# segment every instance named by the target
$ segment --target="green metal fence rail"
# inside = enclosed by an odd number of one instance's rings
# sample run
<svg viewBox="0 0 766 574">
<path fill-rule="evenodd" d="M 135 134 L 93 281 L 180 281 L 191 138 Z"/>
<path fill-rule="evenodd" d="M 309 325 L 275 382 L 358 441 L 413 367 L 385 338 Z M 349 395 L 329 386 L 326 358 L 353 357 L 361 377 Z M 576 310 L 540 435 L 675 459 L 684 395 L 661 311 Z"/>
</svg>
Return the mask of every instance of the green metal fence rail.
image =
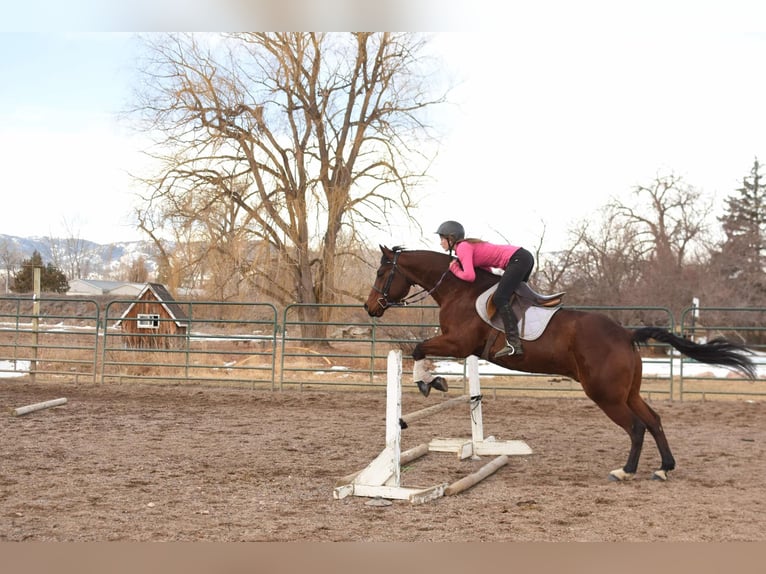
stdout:
<svg viewBox="0 0 766 574">
<path fill-rule="evenodd" d="M 5 297 L 0 299 L 0 377 L 29 376 L 30 380 L 70 380 L 95 382 L 97 370 L 97 353 L 99 329 L 99 306 L 94 300 L 59 298 Z"/>
<path fill-rule="evenodd" d="M 100 312 L 99 304 L 91 299 L 0 297 L 0 378 L 27 376 L 30 380 L 171 382 L 266 389 L 385 389 L 388 351 L 399 348 L 408 358 L 417 343 L 439 333 L 437 305 L 418 305 L 389 309 L 382 318 L 370 318 L 360 305 L 288 305 L 280 317 L 274 305 L 261 303 L 173 302 L 180 317 L 154 316 L 154 324 L 136 330 L 139 318 L 128 313 L 137 300 L 110 301 Z M 765 397 L 766 369 L 766 308 L 691 308 L 684 310 L 677 328 L 667 307 L 638 307 L 572 306 L 567 309 L 604 313 L 626 327 L 659 326 L 700 342 L 720 335 L 746 343 L 762 373 L 756 384 L 683 357 L 666 344 L 654 343 L 640 347 L 645 367 L 641 393 L 650 398 L 655 396 L 681 400 L 685 397 Z M 578 382 L 555 374 L 532 374 L 503 369 L 480 359 L 479 368 L 483 393 L 535 396 L 582 396 L 582 390 Z M 446 378 L 454 392 L 468 392 L 465 362 L 448 357 L 429 357 L 431 371 Z M 404 360 L 404 391 L 418 392 L 412 381 L 412 360 Z"/>
<path fill-rule="evenodd" d="M 679 364 L 681 396 L 698 396 L 704 399 L 710 396 L 745 398 L 765 395 L 764 386 L 758 384 L 766 381 L 766 307 L 739 308 L 727 307 L 692 307 L 684 310 L 681 317 L 681 329 L 684 334 L 696 342 L 704 342 L 719 336 L 744 343 L 755 353 L 752 357 L 755 363 L 760 366 L 758 378 L 754 383 L 732 372 L 723 378 L 720 372 L 716 377 L 716 369 L 700 365 L 691 359 L 684 357 L 676 357 Z"/>
<path fill-rule="evenodd" d="M 387 356 L 390 349 L 402 349 L 405 354 L 410 353 L 418 342 L 435 335 L 438 331 L 438 307 L 434 305 L 415 305 L 400 309 L 393 309 L 388 312 L 386 322 L 371 318 L 360 305 L 311 305 L 295 304 L 285 308 L 283 315 L 283 330 L 279 389 L 296 388 L 302 389 L 316 387 L 385 388 Z M 467 385 L 465 365 L 442 373 L 460 379 L 463 386 Z M 411 361 L 404 365 L 403 376 L 404 381 L 411 373 Z"/>
<path fill-rule="evenodd" d="M 275 389 L 275 367 L 277 343 L 277 311 L 273 305 L 261 303 L 172 302 L 178 317 L 153 316 L 154 324 L 138 329 L 138 321 L 146 321 L 128 313 L 135 300 L 121 300 L 108 303 L 104 314 L 101 381 L 134 381 L 149 382 L 172 381 L 258 388 Z"/>
<path fill-rule="evenodd" d="M 343 387 L 368 388 L 384 387 L 386 382 L 386 358 L 390 349 L 397 348 L 409 355 L 417 343 L 439 333 L 438 305 L 417 305 L 389 309 L 383 318 L 371 319 L 361 307 L 352 305 L 291 305 L 284 310 L 279 388 Z M 512 392 L 526 394 L 583 394 L 579 382 L 553 374 L 533 374 L 503 369 L 480 359 L 479 370 L 484 393 Z M 670 310 L 662 307 L 569 307 L 575 309 L 605 313 L 625 326 L 658 326 L 673 330 L 673 318 Z M 647 359 L 666 367 L 667 375 L 647 380 L 643 390 L 646 395 L 674 396 L 672 360 L 664 344 L 650 344 L 646 348 Z M 429 357 L 434 371 L 448 380 L 451 388 L 467 390 L 465 363 L 450 357 Z M 404 361 L 403 381 L 411 381 L 412 361 Z"/>
</svg>

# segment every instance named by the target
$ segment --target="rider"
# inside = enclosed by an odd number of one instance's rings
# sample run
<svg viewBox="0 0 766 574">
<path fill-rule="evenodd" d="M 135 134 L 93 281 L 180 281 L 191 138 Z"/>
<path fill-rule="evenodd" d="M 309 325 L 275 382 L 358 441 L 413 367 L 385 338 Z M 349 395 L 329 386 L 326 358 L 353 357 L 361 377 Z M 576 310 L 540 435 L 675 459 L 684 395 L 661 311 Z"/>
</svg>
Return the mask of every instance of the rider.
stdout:
<svg viewBox="0 0 766 574">
<path fill-rule="evenodd" d="M 497 289 L 493 296 L 493 301 L 502 320 L 505 329 L 506 345 L 493 356 L 497 358 L 507 355 L 522 355 L 523 350 L 518 330 L 518 320 L 511 306 L 511 297 L 521 281 L 528 281 L 535 263 L 533 255 L 522 247 L 511 245 L 500 245 L 473 238 L 466 239 L 464 228 L 459 222 L 450 220 L 442 223 L 436 233 L 441 237 L 441 247 L 452 255 L 453 249 L 457 258 L 450 265 L 450 271 L 459 278 L 472 283 L 475 279 L 475 268 L 482 268 L 490 271 L 494 268 L 503 270 Z"/>
</svg>

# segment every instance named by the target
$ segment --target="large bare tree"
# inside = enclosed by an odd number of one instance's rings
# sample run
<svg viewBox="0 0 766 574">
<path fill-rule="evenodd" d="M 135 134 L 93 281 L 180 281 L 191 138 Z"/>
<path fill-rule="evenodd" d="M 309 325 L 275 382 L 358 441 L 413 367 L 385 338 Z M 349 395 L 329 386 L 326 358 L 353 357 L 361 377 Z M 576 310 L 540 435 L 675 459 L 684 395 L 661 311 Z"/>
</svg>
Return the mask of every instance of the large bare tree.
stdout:
<svg viewBox="0 0 766 574">
<path fill-rule="evenodd" d="M 712 203 L 700 190 L 686 182 L 683 177 L 672 173 L 658 176 L 648 185 L 639 185 L 634 188 L 631 200 L 614 203 L 619 216 L 614 222 L 620 225 L 632 225 L 637 231 L 635 244 L 643 265 L 640 282 L 636 283 L 637 290 L 636 304 L 666 306 L 680 317 L 680 311 L 691 304 L 704 278 L 700 273 L 709 256 Z"/>
<path fill-rule="evenodd" d="M 230 261 L 230 274 L 245 278 L 277 303 L 331 303 L 352 292 L 340 269 L 345 251 L 364 243 L 364 232 L 387 226 L 388 219 L 409 218 L 418 195 L 414 192 L 437 148 L 428 112 L 446 98 L 446 88 L 439 88 L 439 68 L 429 63 L 425 50 L 429 39 L 421 35 L 384 33 L 240 33 L 223 35 L 165 35 L 146 39 L 150 57 L 142 69 L 146 80 L 138 95 L 136 111 L 146 120 L 145 129 L 162 136 L 153 154 L 162 161 L 158 175 L 144 178 L 148 191 L 138 216 L 142 228 L 154 238 L 164 256 L 167 276 L 177 275 L 179 263 L 167 238 L 205 246 L 182 264 L 198 269 L 216 251 L 216 273 L 223 273 L 221 263 Z"/>
<path fill-rule="evenodd" d="M 571 246 L 560 254 L 556 267 L 559 271 L 556 284 L 572 293 L 573 302 L 583 304 L 649 306 L 662 306 L 678 311 L 690 305 L 705 276 L 705 264 L 709 259 L 709 225 L 711 202 L 705 199 L 700 191 L 684 182 L 681 177 L 672 174 L 657 176 L 650 184 L 636 186 L 627 198 L 611 200 L 602 210 L 600 220 L 582 222 L 573 232 Z"/>
<path fill-rule="evenodd" d="M 705 252 L 706 248 L 706 240 L 712 208 L 711 200 L 703 198 L 701 191 L 686 183 L 683 178 L 672 173 L 665 175 L 659 175 L 648 185 L 639 185 L 634 188 L 632 201 L 614 201 L 613 205 L 619 219 L 637 227 L 637 243 L 646 260 L 653 262 L 663 272 L 679 269 L 692 258 Z"/>
</svg>

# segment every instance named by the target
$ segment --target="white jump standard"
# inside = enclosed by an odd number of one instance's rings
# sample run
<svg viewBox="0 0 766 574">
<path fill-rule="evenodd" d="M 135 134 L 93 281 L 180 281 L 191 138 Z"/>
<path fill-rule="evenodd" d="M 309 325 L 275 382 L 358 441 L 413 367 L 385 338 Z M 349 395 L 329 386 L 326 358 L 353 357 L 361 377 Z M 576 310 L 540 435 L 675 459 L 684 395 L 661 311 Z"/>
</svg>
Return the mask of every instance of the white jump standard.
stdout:
<svg viewBox="0 0 766 574">
<path fill-rule="evenodd" d="M 401 416 L 402 351 L 391 351 L 388 356 L 387 377 L 386 438 L 385 449 L 364 469 L 338 480 L 333 494 L 335 499 L 341 499 L 351 495 L 378 498 L 408 500 L 412 503 L 422 503 L 447 495 L 454 495 L 467 489 L 489 476 L 507 463 L 509 455 L 527 455 L 533 452 L 523 440 L 499 441 L 492 437 L 484 438 L 481 410 L 481 399 L 477 357 L 471 355 L 466 361 L 468 371 L 470 395 L 460 396 L 406 415 Z M 451 484 L 441 483 L 427 487 L 406 487 L 401 485 L 401 465 L 423 456 L 429 452 L 455 452 L 461 460 L 470 457 L 477 458 L 483 454 L 497 457 L 476 471 Z M 410 423 L 440 411 L 466 402 L 470 404 L 472 433 L 471 438 L 449 439 L 435 439 L 401 453 L 401 430 Z"/>
</svg>

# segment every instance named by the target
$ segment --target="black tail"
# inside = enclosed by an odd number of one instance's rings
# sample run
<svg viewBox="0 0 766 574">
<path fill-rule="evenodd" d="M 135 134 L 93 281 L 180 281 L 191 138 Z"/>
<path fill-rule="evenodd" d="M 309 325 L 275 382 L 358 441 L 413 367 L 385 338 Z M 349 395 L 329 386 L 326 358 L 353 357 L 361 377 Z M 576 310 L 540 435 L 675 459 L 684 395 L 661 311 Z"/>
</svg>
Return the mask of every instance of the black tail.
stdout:
<svg viewBox="0 0 766 574">
<path fill-rule="evenodd" d="M 645 327 L 634 330 L 633 341 L 637 344 L 644 343 L 649 339 L 654 339 L 660 342 L 669 344 L 685 355 L 700 362 L 712 365 L 718 365 L 735 369 L 751 379 L 757 379 L 757 368 L 750 358 L 744 354 L 753 352 L 746 347 L 729 341 L 723 338 L 716 338 L 702 345 L 675 335 L 665 329 L 653 327 Z"/>
</svg>

